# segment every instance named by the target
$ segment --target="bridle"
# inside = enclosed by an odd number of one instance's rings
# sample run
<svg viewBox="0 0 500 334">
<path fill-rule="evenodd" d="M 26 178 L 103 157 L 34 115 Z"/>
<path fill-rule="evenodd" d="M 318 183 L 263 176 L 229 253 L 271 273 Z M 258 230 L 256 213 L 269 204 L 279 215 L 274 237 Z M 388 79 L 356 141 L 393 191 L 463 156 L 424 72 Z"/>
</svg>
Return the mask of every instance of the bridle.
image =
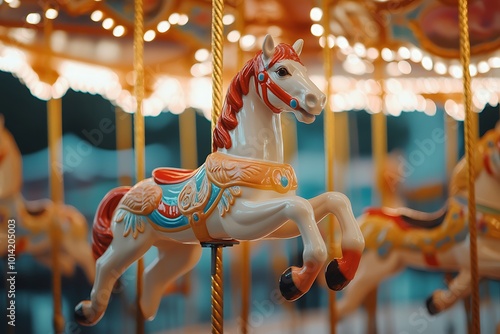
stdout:
<svg viewBox="0 0 500 334">
<path fill-rule="evenodd" d="M 257 93 L 261 98 L 268 108 L 270 108 L 274 113 L 278 113 L 282 112 L 282 109 L 276 107 L 270 103 L 268 95 L 268 90 L 272 92 L 276 97 L 289 106 L 293 109 L 296 110 L 301 108 L 298 99 L 290 95 L 270 78 L 268 72 L 268 67 L 264 65 L 263 59 L 259 55 L 257 66 L 255 70 L 256 78 L 257 80 L 255 81 Z M 260 84 L 260 92 L 258 90 Z"/>
</svg>

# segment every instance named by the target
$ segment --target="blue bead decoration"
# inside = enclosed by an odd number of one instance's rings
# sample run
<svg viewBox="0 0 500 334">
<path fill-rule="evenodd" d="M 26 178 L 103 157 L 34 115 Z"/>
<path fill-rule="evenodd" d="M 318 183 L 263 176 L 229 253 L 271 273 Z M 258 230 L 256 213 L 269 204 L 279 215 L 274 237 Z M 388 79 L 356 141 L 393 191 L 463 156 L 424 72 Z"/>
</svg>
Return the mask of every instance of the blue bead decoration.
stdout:
<svg viewBox="0 0 500 334">
<path fill-rule="evenodd" d="M 199 219 L 198 214 L 196 213 L 194 213 L 193 216 L 192 215 L 194 221 L 198 221 Z"/>
<path fill-rule="evenodd" d="M 282 176 L 281 179 L 281 184 L 283 187 L 287 187 L 287 186 L 289 182 L 287 178 L 288 177 Z"/>
<path fill-rule="evenodd" d="M 290 106 L 295 109 L 296 107 L 297 109 L 298 103 L 296 99 L 292 99 L 290 102 Z"/>
<path fill-rule="evenodd" d="M 262 82 L 263 80 L 264 82 L 265 77 L 264 73 L 260 72 L 258 75 L 258 80 Z"/>
</svg>

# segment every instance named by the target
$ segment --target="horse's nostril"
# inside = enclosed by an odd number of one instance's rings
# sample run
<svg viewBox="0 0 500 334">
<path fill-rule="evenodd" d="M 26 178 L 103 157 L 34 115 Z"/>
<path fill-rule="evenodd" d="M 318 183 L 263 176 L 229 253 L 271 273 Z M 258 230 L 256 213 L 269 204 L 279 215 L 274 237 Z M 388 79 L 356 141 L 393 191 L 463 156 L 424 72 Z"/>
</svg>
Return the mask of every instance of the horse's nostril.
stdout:
<svg viewBox="0 0 500 334">
<path fill-rule="evenodd" d="M 305 98 L 306 105 L 310 108 L 315 107 L 318 103 L 318 97 L 314 94 L 307 94 Z"/>
</svg>

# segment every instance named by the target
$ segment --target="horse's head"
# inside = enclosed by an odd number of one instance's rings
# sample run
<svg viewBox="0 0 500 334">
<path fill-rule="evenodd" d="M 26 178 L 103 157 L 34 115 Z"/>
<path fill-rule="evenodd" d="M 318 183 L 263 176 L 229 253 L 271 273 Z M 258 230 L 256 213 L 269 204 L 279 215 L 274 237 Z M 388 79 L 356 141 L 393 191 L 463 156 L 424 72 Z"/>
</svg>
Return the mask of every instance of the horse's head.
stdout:
<svg viewBox="0 0 500 334">
<path fill-rule="evenodd" d="M 480 151 L 482 151 L 484 167 L 489 175 L 495 178 L 500 181 L 500 121 L 495 129 L 488 131 L 483 137 L 480 142 Z"/>
<path fill-rule="evenodd" d="M 306 123 L 310 123 L 314 121 L 316 116 L 320 114 L 326 102 L 326 97 L 314 83 L 308 78 L 306 69 L 300 61 L 299 56 L 301 52 L 303 44 L 303 40 L 299 39 L 293 45 L 293 47 L 286 44 L 280 44 L 275 47 L 274 42 L 271 36 L 267 35 L 264 40 L 262 51 L 257 57 L 255 69 L 255 77 L 258 93 L 266 105 L 275 113 L 286 112 L 293 112 L 299 121 Z"/>
</svg>

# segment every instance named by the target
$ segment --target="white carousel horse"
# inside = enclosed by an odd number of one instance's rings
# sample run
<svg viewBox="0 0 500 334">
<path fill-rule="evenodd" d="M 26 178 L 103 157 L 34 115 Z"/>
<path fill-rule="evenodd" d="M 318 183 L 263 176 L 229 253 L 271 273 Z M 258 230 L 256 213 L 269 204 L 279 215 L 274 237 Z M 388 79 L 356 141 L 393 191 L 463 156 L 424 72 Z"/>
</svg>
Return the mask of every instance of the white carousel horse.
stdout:
<svg viewBox="0 0 500 334">
<path fill-rule="evenodd" d="M 21 155 L 13 137 L 5 127 L 3 116 L 0 115 L 0 214 L 1 218 L 0 227 L 0 239 L 3 245 L 7 245 L 7 229 L 9 220 L 14 220 L 16 227 L 16 255 L 27 253 L 31 254 L 40 262 L 51 268 L 51 247 L 50 234 L 52 224 L 56 221 L 62 231 L 61 248 L 59 254 L 59 265 L 63 274 L 69 276 L 73 273 L 76 263 L 82 267 L 89 282 L 93 282 L 95 271 L 95 266 L 91 256 L 91 250 L 88 240 L 88 227 L 85 217 L 74 207 L 67 205 L 58 205 L 47 199 L 32 201 L 26 201 L 21 194 L 22 182 L 22 162 Z M 1 247 L 0 256 L 4 257 L 7 253 L 7 247 Z"/>
<path fill-rule="evenodd" d="M 366 241 L 366 249 L 361 259 L 357 275 L 345 292 L 338 304 L 338 314 L 342 317 L 358 308 L 368 293 L 379 285 L 381 281 L 408 267 L 432 271 L 459 272 L 458 276 L 449 284 L 448 290 L 435 292 L 427 301 L 427 308 L 432 315 L 451 307 L 459 299 L 470 293 L 469 245 L 467 215 L 467 187 L 466 162 L 463 158 L 455 168 L 450 183 L 450 197 L 445 207 L 433 214 L 418 212 L 407 208 L 391 209 L 387 208 L 370 209 L 358 219 L 362 231 Z M 477 213 L 479 274 L 480 278 L 500 279 L 500 127 L 488 132 L 481 138 L 476 147 L 474 160 L 476 175 L 475 184 Z"/>
<path fill-rule="evenodd" d="M 283 148 L 280 112 L 293 112 L 298 120 L 309 124 L 321 113 L 326 97 L 309 79 L 299 57 L 303 44 L 301 39 L 292 46 L 280 44 L 275 47 L 272 37 L 266 35 L 262 51 L 249 61 L 231 82 L 222 111 L 213 134 L 213 153 L 207 157 L 205 164 L 193 171 L 165 168 L 153 170 L 153 177 L 140 182 L 132 188 L 122 187 L 110 191 L 99 205 L 94 222 L 94 255 L 99 258 L 96 263 L 96 277 L 90 300 L 79 303 L 75 308 L 75 317 L 80 324 L 92 325 L 99 321 L 106 309 L 114 283 L 124 270 L 153 246 L 158 247 L 158 257 L 145 269 L 140 307 L 146 319 L 152 319 L 156 314 L 164 288 L 167 284 L 194 267 L 201 255 L 201 242 L 228 240 L 254 240 L 262 238 L 282 238 L 302 235 L 304 245 L 303 268 L 290 267 L 281 276 L 280 291 L 287 300 L 295 300 L 309 290 L 327 258 L 327 250 L 316 223 L 329 213 L 335 214 L 340 222 L 343 234 L 342 245 L 343 257 L 332 261 L 325 272 L 326 279 L 331 289 L 341 289 L 353 278 L 364 246 L 364 242 L 347 196 L 336 192 L 325 193 L 308 201 L 296 195 L 297 182 L 293 167 L 283 163 Z"/>
</svg>

